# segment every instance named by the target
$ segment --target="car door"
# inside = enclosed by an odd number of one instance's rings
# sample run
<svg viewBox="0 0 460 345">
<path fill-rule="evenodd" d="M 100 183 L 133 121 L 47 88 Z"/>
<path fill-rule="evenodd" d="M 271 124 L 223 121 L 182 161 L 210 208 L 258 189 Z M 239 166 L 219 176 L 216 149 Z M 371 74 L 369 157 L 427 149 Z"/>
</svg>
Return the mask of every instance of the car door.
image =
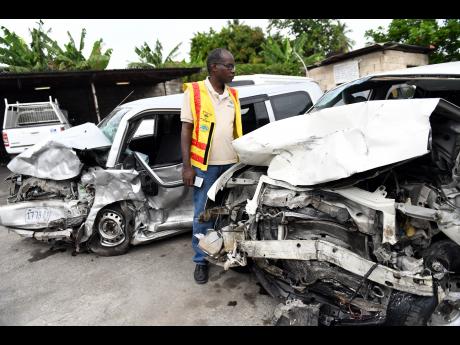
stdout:
<svg viewBox="0 0 460 345">
<path fill-rule="evenodd" d="M 133 165 L 141 176 L 142 188 L 148 199 L 150 207 L 151 223 L 148 229 L 154 232 L 166 230 L 170 232 L 175 230 L 181 231 L 185 228 L 191 228 L 193 220 L 193 210 L 192 189 L 185 186 L 182 181 L 182 160 L 180 148 L 180 134 L 181 128 L 180 115 L 178 111 L 156 111 L 143 114 L 130 120 L 122 148 L 123 153 L 120 157 L 120 162 L 125 166 Z"/>
</svg>

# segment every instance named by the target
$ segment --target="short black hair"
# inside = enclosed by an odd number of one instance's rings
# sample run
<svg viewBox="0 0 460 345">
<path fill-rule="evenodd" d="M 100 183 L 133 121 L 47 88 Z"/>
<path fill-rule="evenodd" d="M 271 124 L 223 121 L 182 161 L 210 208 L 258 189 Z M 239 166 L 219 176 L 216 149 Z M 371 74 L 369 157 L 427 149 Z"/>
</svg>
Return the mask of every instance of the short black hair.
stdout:
<svg viewBox="0 0 460 345">
<path fill-rule="evenodd" d="M 228 54 L 232 55 L 227 49 L 221 48 L 218 48 L 214 49 L 210 52 L 209 53 L 206 61 L 208 73 L 212 72 L 211 71 L 211 65 L 214 64 L 221 62 L 224 54 Z"/>
</svg>

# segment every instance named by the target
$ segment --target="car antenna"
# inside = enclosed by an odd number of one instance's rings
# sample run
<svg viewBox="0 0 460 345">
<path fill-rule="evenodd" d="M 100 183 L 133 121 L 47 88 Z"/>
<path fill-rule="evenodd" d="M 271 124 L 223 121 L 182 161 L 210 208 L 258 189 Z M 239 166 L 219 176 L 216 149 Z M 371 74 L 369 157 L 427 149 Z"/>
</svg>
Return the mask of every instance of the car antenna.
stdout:
<svg viewBox="0 0 460 345">
<path fill-rule="evenodd" d="M 119 106 L 135 91 L 135 89 L 134 89 L 121 101 L 115 108 Z"/>
</svg>

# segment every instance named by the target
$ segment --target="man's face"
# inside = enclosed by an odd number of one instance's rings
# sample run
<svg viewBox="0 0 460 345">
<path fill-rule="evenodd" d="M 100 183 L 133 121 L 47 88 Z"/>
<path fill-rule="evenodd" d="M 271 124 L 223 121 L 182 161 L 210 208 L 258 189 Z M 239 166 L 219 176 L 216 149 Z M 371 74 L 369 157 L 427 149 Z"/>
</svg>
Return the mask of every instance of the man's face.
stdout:
<svg viewBox="0 0 460 345">
<path fill-rule="evenodd" d="M 233 56 L 230 54 L 223 54 L 220 62 L 213 64 L 212 70 L 215 77 L 220 81 L 225 84 L 230 83 L 233 79 L 235 75 L 235 62 Z"/>
</svg>

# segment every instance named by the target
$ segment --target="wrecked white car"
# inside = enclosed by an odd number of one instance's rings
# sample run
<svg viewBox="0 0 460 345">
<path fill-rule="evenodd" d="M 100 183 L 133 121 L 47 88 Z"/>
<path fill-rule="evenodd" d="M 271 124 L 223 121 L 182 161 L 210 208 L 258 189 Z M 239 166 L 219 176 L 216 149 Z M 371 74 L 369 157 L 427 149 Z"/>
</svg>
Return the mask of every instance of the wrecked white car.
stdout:
<svg viewBox="0 0 460 345">
<path fill-rule="evenodd" d="M 9 177 L 11 195 L 7 205 L 0 207 L 0 224 L 22 236 L 50 242 L 61 240 L 73 243 L 77 252 L 88 249 L 101 255 L 114 255 L 126 253 L 130 244 L 136 245 L 191 230 L 193 218 L 192 194 L 190 189 L 183 186 L 180 142 L 181 122 L 179 117 L 183 94 L 141 100 L 125 104 L 117 108 L 97 126 L 89 123 L 74 127 L 43 140 L 18 156 L 9 163 L 8 167 L 14 174 Z M 322 94 L 319 85 L 309 82 L 289 85 L 268 85 L 246 86 L 239 89 L 242 112 L 243 131 L 247 133 L 269 122 L 285 117 L 285 113 L 304 114 Z"/>
<path fill-rule="evenodd" d="M 366 77 L 339 87 L 325 94 L 308 114 L 269 124 L 233 142 L 241 162 L 225 173 L 210 189 L 206 209 L 201 216 L 204 220 L 215 219 L 215 227 L 200 239 L 199 245 L 209 256 L 210 261 L 228 268 L 252 264 L 252 268 L 263 287 L 274 297 L 288 299 L 290 306 L 307 306 L 309 324 L 338 325 L 354 324 L 425 325 L 460 325 L 460 62 L 418 68 Z"/>
</svg>

